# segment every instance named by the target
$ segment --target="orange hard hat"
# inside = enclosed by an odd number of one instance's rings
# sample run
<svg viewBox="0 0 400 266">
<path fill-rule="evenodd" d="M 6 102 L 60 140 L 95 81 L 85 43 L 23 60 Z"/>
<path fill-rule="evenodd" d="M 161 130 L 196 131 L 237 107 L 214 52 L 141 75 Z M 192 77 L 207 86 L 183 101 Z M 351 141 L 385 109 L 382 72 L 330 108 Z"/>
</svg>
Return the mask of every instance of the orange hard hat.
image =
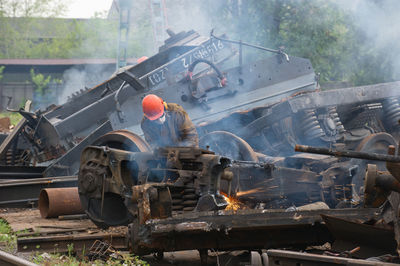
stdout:
<svg viewBox="0 0 400 266">
<path fill-rule="evenodd" d="M 149 94 L 143 98 L 142 105 L 144 115 L 150 120 L 154 120 L 160 118 L 164 113 L 164 103 L 162 99 L 156 95 L 152 94 Z"/>
<path fill-rule="evenodd" d="M 137 58 L 137 62 L 138 64 L 143 62 L 149 58 L 147 56 L 144 56 L 140 57 L 138 60 Z"/>
</svg>

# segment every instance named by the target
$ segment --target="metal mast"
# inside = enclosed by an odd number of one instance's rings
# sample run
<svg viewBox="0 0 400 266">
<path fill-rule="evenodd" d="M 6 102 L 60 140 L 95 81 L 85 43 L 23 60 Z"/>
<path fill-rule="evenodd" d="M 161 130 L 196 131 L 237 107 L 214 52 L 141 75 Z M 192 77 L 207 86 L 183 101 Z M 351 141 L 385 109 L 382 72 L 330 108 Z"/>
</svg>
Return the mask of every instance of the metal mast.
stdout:
<svg viewBox="0 0 400 266">
<path fill-rule="evenodd" d="M 127 53 L 128 41 L 130 21 L 130 13 L 132 6 L 132 0 L 116 0 L 117 5 L 119 12 L 119 25 L 118 42 L 117 59 L 116 68 L 118 69 L 127 65 Z"/>
<path fill-rule="evenodd" d="M 166 5 L 165 0 L 149 0 L 150 9 L 151 13 L 152 21 L 153 34 L 154 44 L 154 49 L 156 53 L 158 48 L 159 47 L 163 45 L 163 41 L 167 38 L 166 34 L 166 30 L 168 27 L 167 14 L 166 9 Z"/>
</svg>

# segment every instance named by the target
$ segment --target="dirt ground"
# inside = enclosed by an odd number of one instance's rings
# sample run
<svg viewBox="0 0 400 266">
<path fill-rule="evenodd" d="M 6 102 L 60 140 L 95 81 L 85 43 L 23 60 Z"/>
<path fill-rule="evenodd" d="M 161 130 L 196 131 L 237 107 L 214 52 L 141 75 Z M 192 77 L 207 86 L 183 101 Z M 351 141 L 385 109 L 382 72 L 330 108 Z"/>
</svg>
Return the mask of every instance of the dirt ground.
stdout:
<svg viewBox="0 0 400 266">
<path fill-rule="evenodd" d="M 36 229 L 40 228 L 41 231 L 51 228 L 53 230 L 57 228 L 63 229 L 64 228 L 80 228 L 97 229 L 96 225 L 92 223 L 89 219 L 79 220 L 65 220 L 61 221 L 56 218 L 48 219 L 43 219 L 40 215 L 39 210 L 35 209 L 0 209 L 0 217 L 8 222 L 14 232 L 25 230 L 28 231 L 32 231 Z"/>
</svg>

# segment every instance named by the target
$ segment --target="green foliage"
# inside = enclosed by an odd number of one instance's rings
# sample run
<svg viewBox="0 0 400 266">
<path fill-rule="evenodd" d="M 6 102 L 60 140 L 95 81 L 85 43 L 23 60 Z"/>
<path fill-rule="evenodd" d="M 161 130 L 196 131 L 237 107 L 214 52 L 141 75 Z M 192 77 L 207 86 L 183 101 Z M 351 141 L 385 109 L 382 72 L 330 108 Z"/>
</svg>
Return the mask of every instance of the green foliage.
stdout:
<svg viewBox="0 0 400 266">
<path fill-rule="evenodd" d="M 118 35 L 118 20 L 106 19 L 106 12 L 96 14 L 93 18 L 88 20 L 80 19 L 75 20 L 56 18 L 66 10 L 66 2 L 59 0 L 41 0 L 29 1 L 7 0 L 0 0 L 0 58 L 116 58 Z M 151 29 L 149 21 L 149 16 L 139 15 L 134 19 L 138 21 L 138 27 L 131 27 L 130 33 L 128 39 L 128 46 L 127 57 L 139 57 L 151 53 Z"/>
<path fill-rule="evenodd" d="M 4 70 L 5 66 L 0 66 L 0 82 L 3 77 L 3 74 L 2 74 Z"/>
<path fill-rule="evenodd" d="M 148 266 L 149 264 L 138 257 L 132 254 L 120 254 L 119 259 L 110 258 L 106 261 L 97 260 L 95 261 L 88 261 L 85 255 L 85 251 L 80 255 L 81 259 L 75 256 L 75 252 L 73 243 L 67 245 L 67 253 L 66 255 L 58 253 L 41 253 L 38 251 L 33 255 L 31 261 L 39 265 L 58 265 L 60 266 L 65 265 L 88 266 L 96 265 L 99 266 L 104 266 L 108 265 L 117 266 L 127 265 Z M 0 242 L 2 242 L 3 246 L 2 248 L 9 252 L 14 251 L 16 246 L 16 235 L 19 233 L 27 233 L 27 231 L 23 231 L 14 233 L 8 223 L 4 219 L 0 219 Z M 36 248 L 40 249 L 39 244 Z"/>
<path fill-rule="evenodd" d="M 390 61 L 391 54 L 387 52 L 390 48 L 378 50 L 367 40 L 364 31 L 356 26 L 353 15 L 339 7 L 335 1 L 317 0 L 251 0 L 243 1 L 231 0 L 228 4 L 225 0 L 203 1 L 203 9 L 208 7 L 213 26 L 220 32 L 226 32 L 230 37 L 272 48 L 285 47 L 285 51 L 290 55 L 304 57 L 310 59 L 316 71 L 321 73 L 321 83 L 333 81 L 344 81 L 356 85 L 368 84 L 388 81 L 392 81 L 395 77 Z M 252 60 L 259 56 L 247 57 Z M 240 3 L 239 9 L 234 3 Z"/>
<path fill-rule="evenodd" d="M 51 17 L 60 16 L 65 14 L 66 8 L 70 1 L 68 0 L 27 0 L 23 1 L 17 0 L 0 0 L 0 15 L 4 16 L 13 17 L 42 17 L 40 16 Z"/>
<path fill-rule="evenodd" d="M 57 253 L 50 253 L 52 254 L 45 253 L 39 254 L 41 253 L 36 252 L 32 259 L 33 262 L 40 265 L 65 265 L 88 266 L 94 266 L 92 265 L 101 266 L 109 265 L 114 266 L 132 265 L 143 266 L 148 266 L 149 264 L 141 259 L 137 256 L 130 254 L 123 254 L 121 259 L 117 259 L 111 258 L 106 261 L 97 260 L 93 261 L 88 261 L 85 257 L 83 253 L 82 257 L 86 259 L 80 259 L 72 255 L 72 251 L 70 254 L 70 246 L 74 244 L 72 244 L 68 246 L 68 255 L 64 255 Z"/>
<path fill-rule="evenodd" d="M 0 219 L 0 241 L 6 250 L 7 251 L 11 251 L 15 249 L 16 243 L 16 238 L 10 226 L 5 219 Z"/>
<path fill-rule="evenodd" d="M 40 58 L 43 53 L 37 53 L 41 47 L 35 46 L 40 43 L 48 43 L 46 37 L 49 33 L 48 29 L 54 26 L 58 26 L 43 20 L 42 17 L 50 18 L 51 17 L 59 16 L 65 13 L 68 1 L 54 0 L 29 0 L 25 1 L 13 0 L 0 0 L 0 58 Z M 44 52 L 48 49 L 44 49 Z"/>
<path fill-rule="evenodd" d="M 356 85 L 390 81 L 400 77 L 396 77 L 391 62 L 390 47 L 378 51 L 366 38 L 364 31 L 357 27 L 353 15 L 339 8 L 335 1 L 317 0 L 209 0 L 199 1 L 200 10 L 194 11 L 193 2 L 182 0 L 170 0 L 167 5 L 178 7 L 186 12 L 194 12 L 192 18 L 196 18 L 196 12 L 203 11 L 208 19 L 207 23 L 216 29 L 217 33 L 227 32 L 229 38 L 237 39 L 271 48 L 285 47 L 285 51 L 291 55 L 309 58 L 317 72 L 321 73 L 321 82 L 342 81 Z M 10 0 L 0 0 L 0 58 L 116 58 L 118 35 L 118 19 L 105 19 L 106 13 L 99 13 L 89 20 L 71 20 L 54 18 L 65 11 L 66 2 L 59 0 L 30 0 L 26 1 Z M 134 13 L 128 39 L 127 57 L 139 57 L 154 53 L 151 19 L 146 1 L 140 0 L 132 2 Z M 246 49 L 245 63 L 259 58 L 266 54 Z M 181 15 L 172 7 L 168 12 L 175 18 Z M 194 19 L 193 26 L 199 22 Z M 179 20 L 181 25 L 185 23 Z"/>
<path fill-rule="evenodd" d="M 36 74 L 33 68 L 30 71 L 31 78 L 33 83 L 35 87 L 35 91 L 40 94 L 44 95 L 46 89 L 51 80 L 51 76 L 50 75 L 46 77 L 42 74 L 40 73 Z"/>
<path fill-rule="evenodd" d="M 12 231 L 12 230 L 8 223 L 4 219 L 0 219 L 0 241 L 4 241 L 8 239 L 9 235 L 11 235 Z"/>
<path fill-rule="evenodd" d="M 71 244 L 67 244 L 68 256 L 71 257 L 74 251 L 74 247 L 73 243 L 69 243 Z"/>
<path fill-rule="evenodd" d="M 18 123 L 22 118 L 22 117 L 19 113 L 9 112 L 2 112 L 1 114 L 0 112 L 0 117 L 9 117 L 10 119 L 10 120 L 11 125 L 15 125 L 14 126 L 18 124 Z"/>
<path fill-rule="evenodd" d="M 332 80 L 338 81 L 348 79 L 348 51 L 346 52 L 348 46 L 353 44 L 349 33 L 351 24 L 343 12 L 338 9 L 336 5 L 328 1 L 315 0 L 313 1 L 287 1 L 282 5 L 280 10 L 281 18 L 278 34 L 276 37 L 275 44 L 284 45 L 289 53 L 298 56 L 309 58 L 315 67 L 316 71 L 321 73 L 321 82 Z"/>
</svg>

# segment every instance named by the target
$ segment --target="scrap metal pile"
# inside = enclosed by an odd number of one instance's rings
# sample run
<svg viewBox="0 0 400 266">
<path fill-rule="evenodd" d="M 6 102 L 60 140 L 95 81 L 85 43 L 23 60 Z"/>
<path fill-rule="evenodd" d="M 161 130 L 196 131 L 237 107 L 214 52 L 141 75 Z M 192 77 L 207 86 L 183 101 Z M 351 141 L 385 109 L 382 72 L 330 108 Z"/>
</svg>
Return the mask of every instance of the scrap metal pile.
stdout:
<svg viewBox="0 0 400 266">
<path fill-rule="evenodd" d="M 89 216 L 97 225 L 102 227 L 129 224 L 130 249 L 136 254 L 146 254 L 157 252 L 196 249 L 200 250 L 215 249 L 221 250 L 242 249 L 265 249 L 282 247 L 300 249 L 310 246 L 322 245 L 328 242 L 332 243 L 334 251 L 341 252 L 358 248 L 355 257 L 366 258 L 388 254 L 395 254 L 397 245 L 392 223 L 398 221 L 392 204 L 378 209 L 392 191 L 400 192 L 400 183 L 388 173 L 378 173 L 376 165 L 369 165 L 367 174 L 365 200 L 363 206 L 348 206 L 348 208 L 328 208 L 334 202 L 343 202 L 342 194 L 336 193 L 337 187 L 333 176 L 319 176 L 314 172 L 276 166 L 270 163 L 260 163 L 237 161 L 198 148 L 182 147 L 160 148 L 153 152 L 133 152 L 101 146 L 89 146 L 83 151 L 78 185 L 81 201 Z M 303 196 L 303 201 L 316 202 L 312 204 L 282 210 L 277 207 L 272 209 L 271 205 L 289 201 L 294 202 Z M 237 186 L 251 181 L 265 184 L 260 190 L 255 188 L 249 191 L 238 190 Z M 281 180 L 278 188 L 275 184 L 275 179 Z M 351 186 L 347 194 L 351 199 Z M 276 186 L 280 193 L 273 193 Z M 330 178 L 329 182 L 322 178 Z"/>
<path fill-rule="evenodd" d="M 325 255 L 346 257 L 367 258 L 393 254 L 379 259 L 388 261 L 395 257 L 399 240 L 398 201 L 398 164 L 388 164 L 390 173 L 379 173 L 386 170 L 386 163 L 357 158 L 347 159 L 316 154 L 295 153 L 294 146 L 299 144 L 380 154 L 387 154 L 389 147 L 392 155 L 396 154 L 399 137 L 400 97 L 399 82 L 323 91 L 319 90 L 317 79 L 309 60 L 287 55 L 282 50 L 260 49 L 273 54 L 255 62 L 247 62 L 242 49 L 248 45 L 240 41 L 238 45 L 222 36 L 205 38 L 193 31 L 172 34 L 156 55 L 139 64 L 122 69 L 108 80 L 94 88 L 76 94 L 63 105 L 50 107 L 43 111 L 19 110 L 24 119 L 0 146 L 0 157 L 6 165 L 34 168 L 46 166 L 42 177 L 69 181 L 78 186 L 81 202 L 89 217 L 100 227 L 129 225 L 129 245 L 135 254 L 193 249 L 200 249 L 203 258 L 207 249 L 225 250 L 285 248 L 295 250 L 304 250 L 317 245 L 332 244 Z M 141 100 L 148 93 L 159 95 L 167 102 L 174 102 L 183 106 L 195 124 L 200 137 L 200 148 L 169 147 L 152 150 L 140 136 Z M 275 252 L 269 255 L 276 257 L 290 255 Z M 26 202 L 23 198 L 14 201 Z"/>
</svg>

